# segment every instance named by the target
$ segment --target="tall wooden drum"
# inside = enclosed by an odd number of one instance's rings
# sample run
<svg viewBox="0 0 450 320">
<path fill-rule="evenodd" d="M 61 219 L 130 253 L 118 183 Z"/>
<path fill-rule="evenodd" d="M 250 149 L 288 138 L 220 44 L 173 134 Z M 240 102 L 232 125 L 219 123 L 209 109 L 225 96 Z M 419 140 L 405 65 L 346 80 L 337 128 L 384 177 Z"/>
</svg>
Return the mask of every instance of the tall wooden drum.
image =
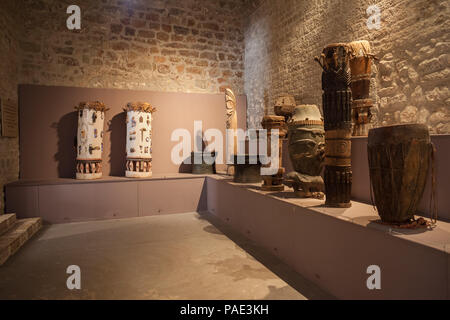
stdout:
<svg viewBox="0 0 450 320">
<path fill-rule="evenodd" d="M 262 123 L 262 127 L 267 130 L 267 156 L 271 158 L 272 153 L 276 151 L 271 149 L 271 130 L 279 130 L 278 147 L 278 162 L 279 168 L 277 173 L 269 176 L 265 175 L 262 176 L 263 182 L 261 189 L 265 191 L 284 191 L 283 176 L 285 169 L 281 167 L 282 163 L 282 140 L 286 135 L 287 131 L 286 128 L 285 117 L 281 116 L 268 115 L 263 117 Z M 271 163 L 267 164 L 262 166 L 271 168 Z"/>
<path fill-rule="evenodd" d="M 349 64 L 349 47 L 344 43 L 335 43 L 324 48 L 320 59 L 316 58 L 323 70 L 322 76 L 324 128 L 325 130 L 325 167 L 324 178 L 326 201 L 326 206 L 339 207 L 351 207 L 350 201 L 352 180 L 351 161 L 351 131 L 352 125 L 351 112 L 352 92 L 350 87 L 351 79 Z"/>
<path fill-rule="evenodd" d="M 348 45 L 350 49 L 350 59 L 349 61 L 351 73 L 352 107 L 353 127 L 353 136 L 367 136 L 368 132 L 371 128 L 370 122 L 372 117 L 371 110 L 370 110 L 373 105 L 373 101 L 370 97 L 370 87 L 371 67 L 374 56 L 371 52 L 371 48 L 369 42 L 364 40 L 350 42 Z"/>
<path fill-rule="evenodd" d="M 422 197 L 430 164 L 430 154 L 432 146 L 427 126 L 422 124 L 407 124 L 370 129 L 368 137 L 368 156 L 371 184 L 373 191 L 375 203 L 382 221 L 389 223 L 406 223 L 413 219 L 418 205 Z"/>
</svg>

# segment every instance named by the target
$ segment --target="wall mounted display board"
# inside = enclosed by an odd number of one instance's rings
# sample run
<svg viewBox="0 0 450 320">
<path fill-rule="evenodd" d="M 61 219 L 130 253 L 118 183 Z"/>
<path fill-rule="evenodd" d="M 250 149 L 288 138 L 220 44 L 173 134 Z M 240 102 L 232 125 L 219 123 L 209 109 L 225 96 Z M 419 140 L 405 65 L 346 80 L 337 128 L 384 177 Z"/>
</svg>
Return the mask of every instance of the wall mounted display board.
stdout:
<svg viewBox="0 0 450 320">
<path fill-rule="evenodd" d="M 153 131 L 152 170 L 154 174 L 167 173 L 190 172 L 191 168 L 183 165 L 176 165 L 171 160 L 171 150 L 180 141 L 171 142 L 172 131 L 181 128 L 190 131 L 192 147 L 194 142 L 194 120 L 202 120 L 203 130 L 216 127 L 225 135 L 226 118 L 225 111 L 225 94 L 179 93 L 167 93 L 133 90 L 107 89 L 27 85 L 21 85 L 19 89 L 20 149 L 20 179 L 74 178 L 76 151 L 74 147 L 77 127 L 77 113 L 73 108 L 82 101 L 102 101 L 109 109 L 105 116 L 105 128 L 103 158 L 103 176 L 124 176 L 126 160 L 126 115 L 122 108 L 130 101 L 145 101 L 151 103 L 157 110 L 152 121 Z M 238 128 L 246 129 L 246 96 L 237 96 Z M 218 166 L 217 170 L 226 170 L 225 165 Z"/>
<path fill-rule="evenodd" d="M 17 104 L 9 100 L 0 99 L 0 107 L 1 113 L 0 117 L 1 119 L 1 135 L 5 137 L 18 137 L 18 111 Z"/>
</svg>

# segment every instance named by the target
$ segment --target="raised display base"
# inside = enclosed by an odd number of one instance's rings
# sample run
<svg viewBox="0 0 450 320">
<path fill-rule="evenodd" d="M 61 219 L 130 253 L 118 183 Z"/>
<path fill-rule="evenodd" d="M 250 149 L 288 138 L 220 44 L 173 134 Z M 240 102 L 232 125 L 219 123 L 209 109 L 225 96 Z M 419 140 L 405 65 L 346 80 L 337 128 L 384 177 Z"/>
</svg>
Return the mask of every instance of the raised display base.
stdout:
<svg viewBox="0 0 450 320">
<path fill-rule="evenodd" d="M 122 177 L 110 177 L 106 176 L 101 179 L 93 180 L 60 179 L 42 180 L 23 180 L 11 183 L 6 186 L 6 213 L 16 213 L 18 218 L 41 217 L 46 223 L 60 223 L 123 218 L 200 211 L 206 209 L 206 199 L 205 176 L 186 174 L 172 174 L 162 175 L 154 174 L 152 178 L 145 177 L 138 179 Z"/>
<path fill-rule="evenodd" d="M 102 173 L 90 173 L 92 174 L 84 173 L 76 173 L 76 179 L 79 180 L 93 180 L 102 178 Z"/>
<path fill-rule="evenodd" d="M 353 201 L 350 209 L 324 207 L 324 200 L 295 198 L 291 190 L 277 193 L 272 193 L 261 191 L 258 184 L 247 185 L 237 184 L 216 176 L 208 176 L 207 181 L 207 194 L 208 212 L 216 216 L 235 230 L 266 249 L 292 267 L 300 274 L 312 281 L 339 299 L 448 299 L 450 284 L 450 223 L 439 221 L 436 227 L 431 230 L 402 230 L 379 224 L 379 217 L 371 205 Z M 372 273 L 367 271 L 370 266 L 378 266 L 380 270 L 381 290 L 367 288 L 367 282 Z"/>
<path fill-rule="evenodd" d="M 349 208 L 353 205 L 352 204 L 351 202 L 347 203 L 333 203 L 331 204 L 325 203 L 325 206 L 331 208 Z"/>
<path fill-rule="evenodd" d="M 152 172 L 143 172 L 129 171 L 125 171 L 125 176 L 131 178 L 145 178 L 152 177 Z"/>
<path fill-rule="evenodd" d="M 259 183 L 244 185 L 232 182 L 230 177 L 215 175 L 200 176 L 189 174 L 177 174 L 170 176 L 161 176 L 139 180 L 120 177 L 106 177 L 100 180 L 84 181 L 69 179 L 61 179 L 42 181 L 20 181 L 6 185 L 6 212 L 17 212 L 18 218 L 41 217 L 46 221 L 54 223 L 132 217 L 198 211 L 211 213 L 233 228 L 275 255 L 302 275 L 340 299 L 448 299 L 450 284 L 450 223 L 441 221 L 432 229 L 407 230 L 397 229 L 378 223 L 379 217 L 371 205 L 353 201 L 352 207 L 347 209 L 326 207 L 323 200 L 295 198 L 292 190 L 274 193 L 261 191 Z M 371 275 L 367 270 L 371 265 L 380 267 L 381 290 L 368 290 L 367 281 Z"/>
<path fill-rule="evenodd" d="M 284 189 L 284 185 L 262 185 L 261 188 L 261 190 L 266 191 L 283 191 Z"/>
</svg>

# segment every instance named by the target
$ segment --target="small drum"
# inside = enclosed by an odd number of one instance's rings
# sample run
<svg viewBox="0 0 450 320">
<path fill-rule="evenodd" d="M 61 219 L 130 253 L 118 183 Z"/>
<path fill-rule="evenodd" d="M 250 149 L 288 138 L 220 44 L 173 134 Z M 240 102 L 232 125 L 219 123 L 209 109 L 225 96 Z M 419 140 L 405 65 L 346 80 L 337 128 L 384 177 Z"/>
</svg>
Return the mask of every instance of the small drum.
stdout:
<svg viewBox="0 0 450 320">
<path fill-rule="evenodd" d="M 259 159 L 258 155 L 252 155 L 247 154 L 243 155 L 235 155 L 233 159 L 234 161 L 234 177 L 233 182 L 240 183 L 258 183 L 262 181 L 261 170 L 261 163 Z"/>
<path fill-rule="evenodd" d="M 293 96 L 282 96 L 277 99 L 274 108 L 274 113 L 278 116 L 283 116 L 285 119 L 285 121 L 288 121 L 292 115 L 294 111 L 296 106 L 295 99 Z"/>
<path fill-rule="evenodd" d="M 351 83 L 352 95 L 354 100 L 365 99 L 369 99 L 370 89 L 370 85 L 371 67 L 374 56 L 371 52 L 371 50 L 369 42 L 365 40 L 361 40 L 359 41 L 355 41 L 348 44 L 350 52 L 350 61 L 349 59 L 351 74 Z"/>
<path fill-rule="evenodd" d="M 203 152 L 191 152 L 192 174 L 215 174 L 216 170 L 215 159 L 217 155 L 217 153 L 213 151 L 208 154 Z M 210 158 L 205 160 L 206 154 Z M 213 160 L 212 163 L 211 162 L 210 164 L 211 160 Z"/>
<path fill-rule="evenodd" d="M 353 136 L 367 136 L 368 132 L 371 128 L 371 124 L 370 123 L 372 114 L 371 114 L 370 109 L 373 104 L 372 99 L 370 99 L 370 87 L 371 67 L 374 56 L 371 52 L 371 50 L 369 42 L 365 40 L 361 40 L 348 43 L 350 54 L 351 84 L 353 103 L 352 101 L 353 132 Z"/>
<path fill-rule="evenodd" d="M 286 136 L 287 132 L 287 128 L 284 116 L 268 115 L 263 117 L 262 123 L 262 127 L 267 130 L 267 156 L 271 157 L 272 152 L 271 145 L 271 130 L 279 130 L 278 149 L 278 160 L 279 168 L 277 173 L 269 176 L 265 175 L 262 176 L 263 182 L 261 189 L 265 191 L 284 191 L 284 186 L 282 183 L 283 179 L 283 175 L 285 171 L 281 166 L 282 162 L 282 139 Z M 270 163 L 262 167 L 270 167 Z"/>
<path fill-rule="evenodd" d="M 389 223 L 407 223 L 413 218 L 424 191 L 430 163 L 430 154 L 432 146 L 427 126 L 422 124 L 407 124 L 370 129 L 368 137 L 368 156 L 371 184 L 373 191 L 375 203 L 382 221 Z"/>
</svg>

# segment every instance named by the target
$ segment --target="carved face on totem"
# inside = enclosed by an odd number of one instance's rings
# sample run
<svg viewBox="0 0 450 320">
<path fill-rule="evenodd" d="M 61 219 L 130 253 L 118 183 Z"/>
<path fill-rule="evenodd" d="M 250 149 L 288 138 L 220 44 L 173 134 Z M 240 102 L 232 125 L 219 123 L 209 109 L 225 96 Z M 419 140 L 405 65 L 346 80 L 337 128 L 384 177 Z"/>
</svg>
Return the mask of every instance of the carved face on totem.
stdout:
<svg viewBox="0 0 450 320">
<path fill-rule="evenodd" d="M 347 48 L 342 45 L 333 46 L 327 47 L 323 50 L 322 56 L 324 68 L 327 70 L 334 70 L 336 71 L 348 65 L 348 57 Z"/>
<path fill-rule="evenodd" d="M 227 123 L 227 127 L 230 127 L 231 125 L 231 118 L 233 115 L 235 111 L 235 106 L 234 102 L 230 100 L 226 102 L 226 111 Z"/>
<path fill-rule="evenodd" d="M 289 146 L 288 144 L 290 158 L 296 172 L 312 176 L 316 176 L 320 175 L 325 155 L 325 135 L 323 126 L 317 125 L 290 125 L 289 128 Z"/>
</svg>

